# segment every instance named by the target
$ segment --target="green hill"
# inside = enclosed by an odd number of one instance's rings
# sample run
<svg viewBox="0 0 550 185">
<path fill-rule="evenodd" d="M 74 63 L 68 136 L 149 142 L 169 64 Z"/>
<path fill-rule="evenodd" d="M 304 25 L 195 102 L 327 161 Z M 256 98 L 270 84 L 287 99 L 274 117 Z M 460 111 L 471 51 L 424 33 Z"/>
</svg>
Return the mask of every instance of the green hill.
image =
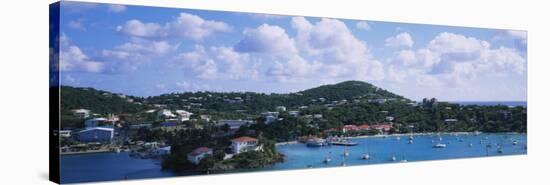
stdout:
<svg viewBox="0 0 550 185">
<path fill-rule="evenodd" d="M 143 98 L 129 96 L 118 94 L 111 93 L 106 91 L 97 90 L 92 88 L 81 88 L 65 86 L 61 86 L 61 98 L 60 107 L 62 112 L 65 113 L 69 112 L 74 109 L 88 109 L 95 113 L 101 114 L 116 113 L 114 114 L 129 113 L 133 113 L 137 112 L 146 108 L 146 106 L 140 104 Z"/>
<path fill-rule="evenodd" d="M 337 84 L 325 85 L 310 89 L 299 92 L 303 94 L 303 96 L 313 98 L 325 98 L 329 101 L 338 101 L 344 99 L 348 99 L 361 97 L 366 98 L 403 98 L 403 97 L 390 92 L 386 90 L 380 88 L 368 83 L 359 81 L 345 81 Z"/>
</svg>

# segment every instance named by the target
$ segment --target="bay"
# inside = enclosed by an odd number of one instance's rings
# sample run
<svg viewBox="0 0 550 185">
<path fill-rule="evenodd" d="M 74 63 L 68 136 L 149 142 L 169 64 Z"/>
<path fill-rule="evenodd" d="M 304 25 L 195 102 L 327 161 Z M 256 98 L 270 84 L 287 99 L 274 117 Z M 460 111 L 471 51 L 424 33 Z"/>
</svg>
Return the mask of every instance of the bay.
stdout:
<svg viewBox="0 0 550 185">
<path fill-rule="evenodd" d="M 414 136 L 413 144 L 408 144 L 408 135 L 382 137 L 352 138 L 350 140 L 359 144 L 355 146 L 342 146 L 308 147 L 303 144 L 290 144 L 277 146 L 278 151 L 285 155 L 285 161 L 272 166 L 263 168 L 231 171 L 227 173 L 236 172 L 284 170 L 311 168 L 318 168 L 342 166 L 344 162 L 346 166 L 391 163 L 401 162 L 405 160 L 408 162 L 465 158 L 507 155 L 517 155 L 526 154 L 527 138 L 525 134 L 505 133 L 493 133 L 480 135 L 466 134 L 441 134 L 441 143 L 446 144 L 446 148 L 434 148 L 433 145 L 440 142 L 436 134 Z M 128 153 L 103 153 L 76 155 L 61 155 L 61 183 L 67 183 L 149 178 L 193 175 L 197 174 L 183 174 L 161 169 L 159 160 L 131 158 Z M 365 153 L 369 153 L 371 159 L 365 160 L 360 157 Z M 333 159 L 328 163 L 323 162 L 326 157 Z M 341 155 L 345 151 L 349 152 L 348 158 Z M 501 146 L 502 153 L 498 152 L 497 145 Z M 487 144 L 491 144 L 492 148 L 486 148 Z M 395 161 L 391 160 L 392 156 L 396 157 Z M 511 141 L 516 141 L 515 146 Z"/>
</svg>

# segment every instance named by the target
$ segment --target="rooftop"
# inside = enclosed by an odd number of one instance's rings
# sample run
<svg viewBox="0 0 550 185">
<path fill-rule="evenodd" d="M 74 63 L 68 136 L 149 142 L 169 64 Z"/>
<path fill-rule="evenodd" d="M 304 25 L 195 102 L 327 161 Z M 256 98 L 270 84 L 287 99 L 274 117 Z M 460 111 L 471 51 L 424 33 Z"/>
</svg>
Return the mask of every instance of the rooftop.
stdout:
<svg viewBox="0 0 550 185">
<path fill-rule="evenodd" d="M 190 153 L 188 154 L 193 155 L 197 155 L 208 152 L 212 151 L 213 150 L 207 147 L 200 147 L 198 148 L 197 148 Z"/>
<path fill-rule="evenodd" d="M 240 137 L 230 140 L 233 142 L 248 142 L 257 141 L 257 139 L 251 137 L 243 136 L 244 137 Z"/>
</svg>

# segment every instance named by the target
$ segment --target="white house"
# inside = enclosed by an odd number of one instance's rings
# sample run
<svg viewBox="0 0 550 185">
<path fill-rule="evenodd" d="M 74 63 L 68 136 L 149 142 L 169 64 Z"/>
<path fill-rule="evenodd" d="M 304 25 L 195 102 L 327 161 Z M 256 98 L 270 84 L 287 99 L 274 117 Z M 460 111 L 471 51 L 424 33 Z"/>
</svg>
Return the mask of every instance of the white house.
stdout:
<svg viewBox="0 0 550 185">
<path fill-rule="evenodd" d="M 84 119 L 89 117 L 90 115 L 90 110 L 84 109 L 75 109 L 73 110 L 72 111 L 73 115 L 76 117 Z"/>
<path fill-rule="evenodd" d="M 260 149 L 260 147 L 258 147 L 258 140 L 254 138 L 250 137 L 242 136 L 244 137 L 239 137 L 231 140 L 232 144 L 231 143 L 232 152 L 235 154 L 237 154 L 250 151 L 256 151 Z"/>
<path fill-rule="evenodd" d="M 79 132 L 79 140 L 85 142 L 107 142 L 112 140 L 114 136 L 114 129 L 112 128 L 96 127 L 92 127 L 94 128 L 88 128 Z"/>
<path fill-rule="evenodd" d="M 282 112 L 286 111 L 286 107 L 284 106 L 277 106 L 275 109 L 277 110 L 275 111 Z"/>
<path fill-rule="evenodd" d="M 279 112 L 265 112 L 263 113 L 262 114 L 263 117 L 264 115 L 265 121 L 266 119 L 265 124 L 268 124 L 274 122 L 276 119 L 277 121 L 278 115 L 279 117 Z"/>
<path fill-rule="evenodd" d="M 163 109 L 159 111 L 158 110 L 157 115 L 161 118 L 174 118 L 177 116 L 173 114 L 172 111 L 165 109 Z"/>
<path fill-rule="evenodd" d="M 207 121 L 205 122 L 210 122 L 211 117 L 208 115 L 200 115 L 200 119 Z"/>
<path fill-rule="evenodd" d="M 186 110 L 177 110 L 175 111 L 178 117 L 181 122 L 186 121 L 187 121 L 191 118 L 190 117 L 193 113 L 185 111 Z"/>
<path fill-rule="evenodd" d="M 205 147 L 201 147 L 194 150 L 188 154 L 187 155 L 187 160 L 192 163 L 196 165 L 200 163 L 200 161 L 208 155 L 212 155 L 213 154 L 212 149 Z"/>
<path fill-rule="evenodd" d="M 64 137 L 71 137 L 71 130 L 60 130 L 59 132 L 59 136 Z"/>
</svg>

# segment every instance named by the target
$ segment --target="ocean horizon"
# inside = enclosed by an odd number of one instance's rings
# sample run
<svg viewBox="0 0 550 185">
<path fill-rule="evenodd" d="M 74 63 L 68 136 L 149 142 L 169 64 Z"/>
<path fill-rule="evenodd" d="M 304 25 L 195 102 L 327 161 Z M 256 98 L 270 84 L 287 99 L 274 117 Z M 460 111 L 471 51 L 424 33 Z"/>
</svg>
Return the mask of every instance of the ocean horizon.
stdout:
<svg viewBox="0 0 550 185">
<path fill-rule="evenodd" d="M 511 106 L 515 107 L 518 106 L 527 107 L 527 101 L 449 101 L 447 102 L 463 105 L 471 105 L 490 106 L 494 106 L 498 105 Z"/>
</svg>

